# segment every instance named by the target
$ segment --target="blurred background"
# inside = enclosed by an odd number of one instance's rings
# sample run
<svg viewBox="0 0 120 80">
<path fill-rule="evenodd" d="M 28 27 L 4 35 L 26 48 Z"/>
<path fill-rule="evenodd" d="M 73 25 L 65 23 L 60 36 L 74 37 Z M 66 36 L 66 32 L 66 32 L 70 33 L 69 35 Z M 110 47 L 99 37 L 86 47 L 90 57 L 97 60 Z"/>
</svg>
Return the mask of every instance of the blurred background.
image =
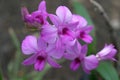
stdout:
<svg viewBox="0 0 120 80">
<path fill-rule="evenodd" d="M 1 80 L 48 80 L 108 80 L 102 77 L 97 71 L 93 71 L 91 75 L 88 75 L 86 74 L 80 69 L 74 72 L 69 69 L 69 61 L 65 61 L 61 63 L 63 65 L 62 69 L 54 69 L 52 68 L 48 70 L 44 73 L 43 74 L 40 72 L 33 72 L 33 66 L 31 66 L 27 67 L 22 65 L 21 63 L 25 58 L 25 56 L 21 53 L 20 46 L 21 43 L 25 36 L 29 34 L 32 34 L 32 32 L 29 32 L 25 27 L 25 25 L 21 17 L 21 6 L 26 6 L 30 12 L 37 10 L 38 5 L 41 0 L 0 0 L 0 64 Z M 101 50 L 104 46 L 105 43 L 113 43 L 116 47 L 118 49 L 118 53 L 116 57 L 118 61 L 114 63 L 113 64 L 118 76 L 120 76 L 120 52 L 119 54 L 120 48 L 120 0 L 46 0 L 47 4 L 47 9 L 49 13 L 55 13 L 56 8 L 60 5 L 64 5 L 69 7 L 72 12 L 75 13 L 75 6 L 74 2 L 76 2 L 80 4 L 81 5 L 83 5 L 90 17 L 94 25 L 95 28 L 96 44 L 97 42 L 96 47 L 97 51 Z M 89 77 L 93 75 L 97 76 L 93 78 L 91 78 Z M 112 79 L 107 79 L 110 80 L 114 80 Z M 25 78 L 20 78 L 23 77 Z"/>
</svg>

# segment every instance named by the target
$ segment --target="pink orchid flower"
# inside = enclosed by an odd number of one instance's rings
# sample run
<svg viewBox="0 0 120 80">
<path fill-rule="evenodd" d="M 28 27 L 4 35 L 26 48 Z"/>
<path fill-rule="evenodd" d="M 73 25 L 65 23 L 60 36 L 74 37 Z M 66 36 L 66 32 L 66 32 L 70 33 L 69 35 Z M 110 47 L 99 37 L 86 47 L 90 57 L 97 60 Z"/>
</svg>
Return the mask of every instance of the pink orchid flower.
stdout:
<svg viewBox="0 0 120 80">
<path fill-rule="evenodd" d="M 23 18 L 23 19 L 28 25 L 38 27 L 45 24 L 48 24 L 47 19 L 46 21 L 48 14 L 46 11 L 46 2 L 43 0 L 39 5 L 38 10 L 33 12 L 30 14 L 29 13 L 26 7 L 22 7 L 21 11 Z"/>
<path fill-rule="evenodd" d="M 96 54 L 96 57 L 100 60 L 115 60 L 114 56 L 116 55 L 117 51 L 114 47 L 115 46 L 111 44 L 109 45 L 106 44 L 104 48 Z"/>
<path fill-rule="evenodd" d="M 25 65 L 29 65 L 34 64 L 34 66 L 35 70 L 42 71 L 44 68 L 47 61 L 48 63 L 49 64 L 53 67 L 58 68 L 62 67 L 57 63 L 56 62 L 54 59 L 54 55 L 50 55 L 49 52 L 47 52 L 48 47 L 47 49 L 47 43 L 46 43 L 40 38 L 37 39 L 35 36 L 30 35 L 28 36 L 23 40 L 22 44 L 21 48 L 22 46 L 22 51 L 25 55 L 29 55 L 32 54 L 32 56 L 27 59 L 22 63 Z"/>
<path fill-rule="evenodd" d="M 66 54 L 64 54 L 64 57 L 69 60 L 72 60 L 72 62 L 70 66 L 71 69 L 73 70 L 77 70 L 78 69 L 80 65 L 84 68 L 83 69 L 86 73 L 90 73 L 91 70 L 95 69 L 98 65 L 99 62 L 95 55 L 86 56 L 87 50 L 87 45 L 81 46 L 77 41 L 74 46 L 68 48 L 66 52 Z"/>
<path fill-rule="evenodd" d="M 56 15 L 50 14 L 49 15 L 50 19 L 55 26 L 57 30 L 57 36 L 55 36 L 61 38 L 62 42 L 64 42 L 64 44 L 69 44 L 73 45 L 75 41 L 75 32 L 73 31 L 74 27 L 75 29 L 78 24 L 78 22 L 72 22 L 72 14 L 70 10 L 65 6 L 59 6 L 56 11 Z"/>
<path fill-rule="evenodd" d="M 74 30 L 76 33 L 75 34 L 77 39 L 80 39 L 87 43 L 91 43 L 93 40 L 91 35 L 89 34 L 93 28 L 92 26 L 88 25 L 87 20 L 81 16 L 79 15 L 74 14 L 72 18 L 72 22 L 78 22 L 78 24 L 76 28 L 74 28 Z"/>
</svg>

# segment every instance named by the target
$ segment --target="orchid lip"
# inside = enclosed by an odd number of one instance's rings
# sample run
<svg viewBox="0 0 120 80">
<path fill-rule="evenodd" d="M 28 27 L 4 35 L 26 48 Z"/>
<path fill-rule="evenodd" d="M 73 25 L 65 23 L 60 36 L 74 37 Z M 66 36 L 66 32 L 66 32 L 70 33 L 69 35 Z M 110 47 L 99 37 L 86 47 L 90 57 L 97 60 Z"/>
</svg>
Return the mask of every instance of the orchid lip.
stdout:
<svg viewBox="0 0 120 80">
<path fill-rule="evenodd" d="M 75 61 L 77 63 L 81 63 L 81 60 L 78 58 L 76 58 Z"/>
</svg>

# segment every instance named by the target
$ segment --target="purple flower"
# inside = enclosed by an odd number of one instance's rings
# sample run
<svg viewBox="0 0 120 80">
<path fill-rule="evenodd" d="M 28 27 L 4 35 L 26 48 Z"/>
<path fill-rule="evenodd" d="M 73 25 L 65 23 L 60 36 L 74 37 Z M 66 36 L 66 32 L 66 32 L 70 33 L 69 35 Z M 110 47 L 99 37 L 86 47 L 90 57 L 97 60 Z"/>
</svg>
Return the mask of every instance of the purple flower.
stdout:
<svg viewBox="0 0 120 80">
<path fill-rule="evenodd" d="M 82 40 L 87 43 L 91 43 L 93 40 L 91 35 L 89 35 L 90 31 L 94 28 L 90 26 L 85 26 L 87 27 L 78 28 L 80 29 L 76 30 L 76 36 L 77 38 Z"/>
<path fill-rule="evenodd" d="M 72 62 L 70 66 L 71 69 L 73 70 L 77 70 L 81 64 L 81 66 L 82 66 L 84 71 L 87 73 L 89 73 L 89 72 L 97 67 L 99 62 L 98 61 L 98 60 L 95 55 L 86 56 L 87 50 L 87 45 L 81 46 L 78 42 L 76 43 L 75 44 L 75 45 L 71 47 L 70 47 L 65 51 L 68 53 L 64 54 L 64 56 L 65 58 L 71 60 L 72 60 Z"/>
<path fill-rule="evenodd" d="M 115 60 L 114 57 L 117 52 L 117 50 L 113 47 L 115 46 L 111 44 L 109 45 L 106 44 L 104 48 L 96 54 L 96 56 L 98 59 L 99 60 Z"/>
<path fill-rule="evenodd" d="M 69 44 L 73 45 L 75 41 L 75 32 L 72 30 L 77 27 L 78 23 L 79 22 L 72 22 L 72 13 L 71 12 L 67 7 L 63 6 L 59 6 L 56 11 L 56 15 L 51 14 L 49 15 L 50 19 L 55 26 L 57 30 L 57 36 L 54 37 L 58 37 L 62 39 L 61 40 L 65 43 L 63 44 Z"/>
<path fill-rule="evenodd" d="M 81 16 L 77 15 L 74 14 L 72 18 L 72 22 L 78 22 L 79 23 L 75 29 L 74 27 L 74 31 L 77 32 L 75 34 L 77 39 L 80 39 L 87 43 L 91 43 L 93 41 L 92 36 L 89 35 L 89 34 L 93 28 L 93 27 L 88 25 L 86 19 Z"/>
<path fill-rule="evenodd" d="M 48 63 L 49 64 L 53 67 L 58 68 L 62 67 L 60 65 L 56 63 L 54 56 L 54 55 L 49 54 L 49 52 L 47 52 L 48 46 L 47 47 L 48 44 L 44 42 L 41 38 L 38 38 L 38 39 L 34 36 L 28 35 L 30 36 L 28 36 L 23 40 L 21 48 L 22 48 L 22 52 L 26 55 L 34 54 L 32 56 L 27 59 L 22 63 L 25 65 L 29 65 L 34 64 L 34 68 L 39 71 L 42 71 L 44 68 L 47 61 Z"/>
<path fill-rule="evenodd" d="M 38 10 L 33 12 L 30 14 L 29 13 L 26 7 L 22 7 L 21 11 L 23 18 L 23 19 L 28 25 L 32 26 L 39 27 L 44 24 L 48 24 L 47 20 L 46 19 L 48 15 L 48 13 L 46 11 L 46 3 L 47 2 L 43 1 L 39 4 Z"/>
</svg>

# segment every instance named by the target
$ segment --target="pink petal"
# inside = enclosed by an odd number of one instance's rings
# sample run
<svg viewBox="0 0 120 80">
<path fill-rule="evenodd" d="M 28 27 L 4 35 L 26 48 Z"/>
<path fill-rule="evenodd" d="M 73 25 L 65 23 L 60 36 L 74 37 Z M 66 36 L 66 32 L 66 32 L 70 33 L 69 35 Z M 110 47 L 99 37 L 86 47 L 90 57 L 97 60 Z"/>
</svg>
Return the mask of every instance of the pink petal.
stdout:
<svg viewBox="0 0 120 80">
<path fill-rule="evenodd" d="M 69 53 L 66 53 L 63 55 L 65 59 L 72 60 L 73 60 L 77 57 L 76 54 L 71 53 L 67 52 Z"/>
<path fill-rule="evenodd" d="M 112 50 L 114 46 L 112 45 L 107 45 L 109 46 L 106 45 L 102 50 L 97 53 L 98 55 L 103 56 L 104 56 L 110 53 Z"/>
<path fill-rule="evenodd" d="M 72 14 L 70 10 L 65 6 L 59 6 L 56 11 L 57 16 L 60 18 L 61 22 L 69 22 L 72 18 Z"/>
<path fill-rule="evenodd" d="M 99 63 L 99 62 L 95 55 L 91 55 L 87 57 L 85 57 L 82 67 L 83 66 L 84 71 L 87 73 L 88 73 L 92 70 L 96 68 L 97 68 L 97 67 Z"/>
<path fill-rule="evenodd" d="M 88 34 L 89 33 L 93 30 L 93 26 L 86 26 L 86 28 L 85 26 L 83 30 L 86 31 L 84 32 Z"/>
<path fill-rule="evenodd" d="M 22 52 L 27 55 L 34 53 L 36 53 L 36 52 L 38 49 L 37 42 L 37 38 L 34 36 L 30 35 L 28 36 L 23 40 L 21 48 L 22 48 Z"/>
<path fill-rule="evenodd" d="M 36 61 L 36 63 L 34 65 L 35 70 L 40 71 L 42 71 L 45 67 L 45 63 L 46 65 L 45 60 L 44 60 L 40 62 L 38 61 Z"/>
<path fill-rule="evenodd" d="M 75 22 L 79 22 L 78 27 L 81 28 L 79 27 L 84 27 L 88 24 L 87 23 L 86 19 L 81 16 L 74 14 L 72 18 L 72 21 Z"/>
<path fill-rule="evenodd" d="M 61 65 L 60 65 L 54 60 L 50 57 L 49 56 L 47 60 L 50 65 L 55 68 L 61 68 Z"/>
<path fill-rule="evenodd" d="M 25 65 L 29 65 L 34 64 L 36 60 L 37 54 L 35 54 L 33 55 L 25 60 L 24 60 L 22 64 Z"/>
<path fill-rule="evenodd" d="M 38 44 L 39 52 L 41 50 L 45 50 L 47 46 L 47 43 L 45 41 L 44 42 L 40 36 L 38 39 Z"/>
<path fill-rule="evenodd" d="M 88 50 L 87 45 L 83 45 L 81 48 L 80 57 L 83 58 L 86 56 Z"/>
<path fill-rule="evenodd" d="M 80 38 L 87 43 L 91 43 L 93 41 L 92 37 L 88 34 L 84 34 L 83 36 L 85 37 Z"/>
<path fill-rule="evenodd" d="M 26 20 L 26 16 L 29 15 L 28 9 L 26 7 L 22 7 L 21 10 L 22 17 L 24 21 Z"/>
<path fill-rule="evenodd" d="M 46 12 L 46 2 L 43 0 L 44 1 L 40 2 L 38 9 L 39 10 L 43 12 Z"/>
<path fill-rule="evenodd" d="M 64 53 L 64 49 L 61 45 L 61 48 L 60 46 L 58 47 L 57 48 L 55 44 L 52 44 L 48 46 L 47 51 L 48 55 L 54 57 L 52 58 L 58 59 L 62 58 L 62 57 Z"/>
<path fill-rule="evenodd" d="M 72 36 L 65 35 L 61 35 L 60 38 L 61 38 L 63 43 L 66 45 L 73 46 L 75 44 L 76 40 L 77 39 L 70 37 Z M 69 34 L 72 35 L 74 34 Z"/>
<path fill-rule="evenodd" d="M 76 54 L 74 55 L 79 56 L 81 52 L 80 53 L 81 49 L 81 44 L 80 46 L 79 42 L 76 41 L 74 45 L 72 46 L 67 47 L 66 49 L 67 53 L 72 54 Z"/>
<path fill-rule="evenodd" d="M 78 27 L 76 26 L 80 23 L 79 22 L 75 22 L 73 23 L 73 22 L 66 25 L 67 26 L 69 27 L 66 27 L 73 31 Z"/>
<path fill-rule="evenodd" d="M 105 59 L 115 60 L 114 57 L 117 52 L 117 51 L 112 44 L 110 45 L 105 45 L 105 47 L 100 51 L 96 54 L 96 57 L 100 60 L 107 60 Z"/>
<path fill-rule="evenodd" d="M 57 36 L 57 31 L 56 27 L 52 26 L 48 26 L 50 25 L 46 26 L 43 26 L 43 28 L 41 34 L 42 39 L 49 43 L 55 43 L 56 39 L 58 35 Z"/>
<path fill-rule="evenodd" d="M 117 50 L 115 49 L 113 49 L 110 53 L 103 57 L 105 59 L 110 59 L 116 61 L 116 59 L 114 59 L 115 54 L 116 56 Z"/>
<path fill-rule="evenodd" d="M 60 23 L 61 23 L 59 19 L 56 15 L 50 14 L 49 17 L 53 24 L 57 27 L 58 27 Z"/>
<path fill-rule="evenodd" d="M 76 70 L 79 68 L 80 64 L 80 62 L 76 62 L 75 60 L 70 64 L 70 68 L 75 71 Z"/>
</svg>

